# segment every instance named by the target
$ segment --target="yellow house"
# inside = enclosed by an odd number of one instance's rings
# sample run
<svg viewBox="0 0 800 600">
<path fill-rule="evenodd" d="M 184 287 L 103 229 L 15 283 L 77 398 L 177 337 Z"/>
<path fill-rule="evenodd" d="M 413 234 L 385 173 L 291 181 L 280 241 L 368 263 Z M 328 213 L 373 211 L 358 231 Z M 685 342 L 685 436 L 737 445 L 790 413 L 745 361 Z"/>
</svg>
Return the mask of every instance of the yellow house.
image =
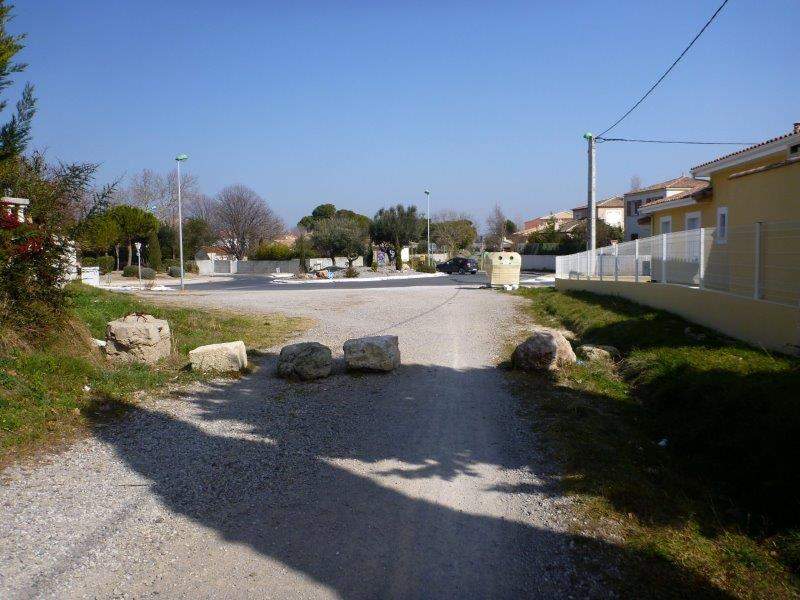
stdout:
<svg viewBox="0 0 800 600">
<path fill-rule="evenodd" d="M 723 243 L 729 229 L 753 225 L 758 222 L 800 221 L 800 123 L 795 123 L 793 131 L 694 167 L 691 172 L 695 178 L 710 178 L 709 184 L 698 189 L 644 203 L 639 209 L 640 224 L 649 224 L 652 235 L 702 228 L 716 227 L 715 238 Z"/>
</svg>

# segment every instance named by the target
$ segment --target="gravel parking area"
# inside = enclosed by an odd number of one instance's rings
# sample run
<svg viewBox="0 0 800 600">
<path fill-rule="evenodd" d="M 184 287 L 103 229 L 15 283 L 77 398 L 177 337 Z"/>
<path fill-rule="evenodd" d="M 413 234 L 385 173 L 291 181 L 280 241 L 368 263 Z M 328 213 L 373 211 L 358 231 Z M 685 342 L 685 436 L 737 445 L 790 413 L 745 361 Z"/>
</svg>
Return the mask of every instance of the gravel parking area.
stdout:
<svg viewBox="0 0 800 600">
<path fill-rule="evenodd" d="M 184 597 L 267 598 L 456 598 L 583 597 L 602 594 L 592 576 L 575 568 L 572 556 L 574 539 L 567 531 L 571 504 L 558 493 L 552 468 L 542 457 L 503 372 L 495 368 L 508 333 L 514 327 L 517 298 L 469 285 L 362 289 L 243 289 L 221 283 L 218 288 L 187 292 L 179 301 L 251 312 L 284 312 L 314 317 L 318 324 L 303 336 L 332 346 L 337 362 L 332 378 L 312 383 L 290 383 L 274 378 L 275 356 L 263 358 L 256 372 L 237 381 L 215 381 L 160 398 L 148 399 L 118 422 L 98 425 L 95 435 L 41 462 L 6 469 L 0 495 L 0 598 L 101 598 Z M 399 335 L 403 366 L 388 375 L 350 375 L 341 368 L 341 345 L 347 338 L 382 333 Z M 179 296 L 161 293 L 159 297 L 176 302 Z"/>
</svg>

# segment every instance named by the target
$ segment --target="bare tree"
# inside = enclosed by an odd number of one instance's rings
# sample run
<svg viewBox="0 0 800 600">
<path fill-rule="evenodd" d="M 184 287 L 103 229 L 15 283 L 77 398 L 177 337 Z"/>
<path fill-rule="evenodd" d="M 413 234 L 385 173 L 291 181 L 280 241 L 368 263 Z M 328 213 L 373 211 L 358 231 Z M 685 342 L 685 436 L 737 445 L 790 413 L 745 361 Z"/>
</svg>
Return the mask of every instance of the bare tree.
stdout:
<svg viewBox="0 0 800 600">
<path fill-rule="evenodd" d="M 125 191 L 124 203 L 144 210 L 157 212 L 166 202 L 168 195 L 165 178 L 162 175 L 149 169 L 144 169 L 140 172 L 135 174 L 130 177 L 130 182 Z"/>
<path fill-rule="evenodd" d="M 152 212 L 157 216 L 159 220 L 175 227 L 177 223 L 178 212 L 177 207 L 177 174 L 175 170 L 163 175 L 150 169 L 144 169 L 140 172 L 132 175 L 124 195 L 124 203 Z M 182 203 L 190 207 L 201 194 L 199 190 L 197 177 L 190 173 L 183 172 L 181 176 L 181 189 Z"/>
<path fill-rule="evenodd" d="M 281 219 L 275 215 L 264 199 L 251 189 L 241 184 L 224 187 L 216 196 L 213 218 L 214 225 L 219 232 L 221 244 L 226 250 L 240 259 L 244 258 L 249 250 L 266 241 L 271 241 L 283 234 L 284 225 Z"/>
<path fill-rule="evenodd" d="M 186 202 L 184 208 L 184 216 L 199 219 L 211 223 L 213 216 L 215 202 L 213 198 L 203 193 L 199 193 L 190 197 Z"/>
<path fill-rule="evenodd" d="M 502 250 L 507 231 L 507 218 L 498 204 L 495 204 L 494 208 L 487 220 L 487 230 L 486 241 L 487 249 Z"/>
<path fill-rule="evenodd" d="M 636 191 L 640 189 L 641 189 L 641 178 L 637 175 L 633 175 L 630 180 L 630 191 Z"/>
<path fill-rule="evenodd" d="M 165 179 L 165 199 L 158 214 L 159 218 L 163 221 L 168 223 L 174 227 L 177 226 L 178 215 L 177 196 L 177 170 L 170 170 Z M 198 183 L 198 178 L 193 174 L 186 172 L 181 172 L 181 198 L 183 206 L 188 206 L 193 204 L 197 196 L 201 195 Z"/>
</svg>

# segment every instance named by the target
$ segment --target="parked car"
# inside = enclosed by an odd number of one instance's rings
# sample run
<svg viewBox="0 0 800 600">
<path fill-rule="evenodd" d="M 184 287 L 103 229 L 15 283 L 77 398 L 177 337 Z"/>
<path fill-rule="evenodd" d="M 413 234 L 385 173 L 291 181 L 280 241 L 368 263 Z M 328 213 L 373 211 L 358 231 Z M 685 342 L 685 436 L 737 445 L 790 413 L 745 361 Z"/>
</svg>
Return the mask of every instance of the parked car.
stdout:
<svg viewBox="0 0 800 600">
<path fill-rule="evenodd" d="M 456 257 L 445 262 L 437 264 L 436 268 L 439 271 L 450 274 L 455 273 L 464 274 L 469 273 L 473 274 L 477 273 L 478 268 L 478 264 L 476 260 L 470 258 Z"/>
</svg>

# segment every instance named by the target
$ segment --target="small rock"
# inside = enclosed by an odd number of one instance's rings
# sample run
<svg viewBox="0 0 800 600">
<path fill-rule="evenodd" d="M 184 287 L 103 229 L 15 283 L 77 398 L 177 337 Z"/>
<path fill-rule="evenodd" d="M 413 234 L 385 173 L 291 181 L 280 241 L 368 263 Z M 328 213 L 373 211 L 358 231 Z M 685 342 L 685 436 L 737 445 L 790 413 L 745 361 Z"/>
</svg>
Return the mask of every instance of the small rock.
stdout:
<svg viewBox="0 0 800 600">
<path fill-rule="evenodd" d="M 104 348 L 106 347 L 107 343 L 105 340 L 102 340 L 93 338 L 93 342 L 97 347 Z"/>
<path fill-rule="evenodd" d="M 374 371 L 391 371 L 400 365 L 401 360 L 397 336 L 391 335 L 384 336 L 374 336 L 348 340 L 343 345 L 345 361 L 348 369 Z"/>
<path fill-rule="evenodd" d="M 332 364 L 332 352 L 329 348 L 317 342 L 304 342 L 286 346 L 282 348 L 279 356 L 277 368 L 277 376 L 285 378 L 298 378 L 302 380 L 311 380 L 326 377 L 331 374 Z"/>
<path fill-rule="evenodd" d="M 192 369 L 200 371 L 231 372 L 240 371 L 248 366 L 245 343 L 240 340 L 232 342 L 220 343 L 201 346 L 189 352 L 189 356 Z"/>
<path fill-rule="evenodd" d="M 535 330 L 532 335 L 515 349 L 512 356 L 512 364 L 517 368 L 525 370 L 556 370 L 570 364 L 576 363 L 577 359 L 571 345 L 563 335 L 557 331 L 543 328 Z"/>
<path fill-rule="evenodd" d="M 612 346 L 608 346 L 584 344 L 577 348 L 577 354 L 589 361 L 606 361 L 611 362 L 619 359 L 621 355 L 618 349 Z"/>
<path fill-rule="evenodd" d="M 667 438 L 663 438 L 658 442 L 658 446 L 662 448 L 666 448 L 668 444 L 668 442 Z"/>
</svg>

